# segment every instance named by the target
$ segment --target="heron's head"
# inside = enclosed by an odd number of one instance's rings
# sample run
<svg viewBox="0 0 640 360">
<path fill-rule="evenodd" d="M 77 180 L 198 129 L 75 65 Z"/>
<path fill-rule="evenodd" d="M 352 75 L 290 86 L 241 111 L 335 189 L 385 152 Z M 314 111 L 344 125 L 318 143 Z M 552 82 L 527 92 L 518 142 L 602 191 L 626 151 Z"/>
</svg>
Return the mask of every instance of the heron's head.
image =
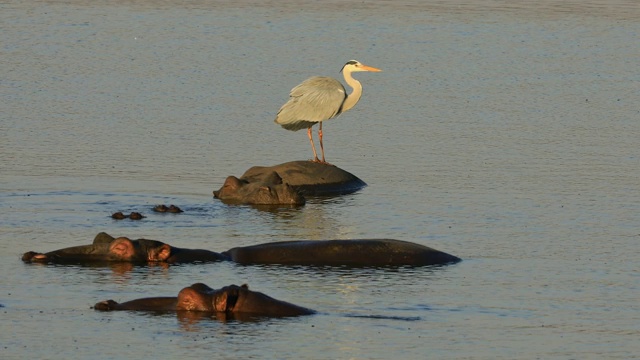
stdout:
<svg viewBox="0 0 640 360">
<path fill-rule="evenodd" d="M 350 60 L 345 64 L 341 70 L 341 72 L 345 72 L 349 73 L 354 72 L 368 71 L 373 72 L 379 72 L 383 70 L 377 68 L 366 65 L 363 64 L 356 60 Z"/>
</svg>

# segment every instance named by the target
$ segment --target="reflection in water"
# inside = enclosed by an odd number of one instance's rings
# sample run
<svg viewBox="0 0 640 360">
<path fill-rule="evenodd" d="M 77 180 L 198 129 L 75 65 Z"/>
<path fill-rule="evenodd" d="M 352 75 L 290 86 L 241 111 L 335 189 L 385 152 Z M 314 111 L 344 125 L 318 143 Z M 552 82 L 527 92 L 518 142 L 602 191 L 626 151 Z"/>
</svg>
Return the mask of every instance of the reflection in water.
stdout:
<svg viewBox="0 0 640 360">
<path fill-rule="evenodd" d="M 133 270 L 134 268 L 134 264 L 130 263 L 113 263 L 108 265 L 108 267 L 115 273 L 113 274 L 122 275 Z"/>
<path fill-rule="evenodd" d="M 155 275 L 162 273 L 166 273 L 170 266 L 169 264 L 161 262 L 150 262 L 146 264 L 137 264 L 129 262 L 119 262 L 107 261 L 103 262 L 95 261 L 85 262 L 74 264 L 61 264 L 31 263 L 28 266 L 35 266 L 58 267 L 67 268 L 71 270 L 75 269 L 79 271 L 84 271 L 81 269 L 89 269 L 94 270 L 101 269 L 99 270 L 108 269 L 118 278 L 121 276 L 134 271 L 138 273 L 152 273 Z"/>
<path fill-rule="evenodd" d="M 203 329 L 198 325 L 202 321 L 214 321 L 219 320 L 216 313 L 201 312 L 193 311 L 179 311 L 175 314 L 177 317 L 179 326 L 183 331 L 190 332 L 198 332 Z"/>
<path fill-rule="evenodd" d="M 351 314 L 347 314 L 344 316 L 354 318 L 372 319 L 381 320 L 387 320 L 410 321 L 418 321 L 423 319 L 420 317 L 406 317 L 390 315 L 371 315 Z"/>
<path fill-rule="evenodd" d="M 204 321 L 217 321 L 223 323 L 236 322 L 255 323 L 263 321 L 273 321 L 272 317 L 259 316 L 243 313 L 214 312 L 192 311 L 177 311 L 176 315 L 181 328 L 186 331 L 200 331 L 201 329 L 198 325 Z"/>
</svg>

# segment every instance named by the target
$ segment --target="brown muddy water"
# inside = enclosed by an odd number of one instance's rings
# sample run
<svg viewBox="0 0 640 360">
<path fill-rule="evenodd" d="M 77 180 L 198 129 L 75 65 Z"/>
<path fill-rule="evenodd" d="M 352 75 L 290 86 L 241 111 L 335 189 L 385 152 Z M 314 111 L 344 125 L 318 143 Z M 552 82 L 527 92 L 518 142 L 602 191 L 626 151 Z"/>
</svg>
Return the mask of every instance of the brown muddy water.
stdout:
<svg viewBox="0 0 640 360">
<path fill-rule="evenodd" d="M 3 359 L 173 358 L 272 359 L 632 359 L 640 355 L 640 275 L 637 258 L 640 240 L 640 7 L 637 1 L 280 1 L 70 1 L 4 1 L 0 3 L 0 308 L 0 350 Z M 130 269 L 24 265 L 18 257 L 27 250 L 45 251 L 87 243 L 101 230 L 119 236 L 155 238 L 178 246 L 218 250 L 276 240 L 387 237 L 417 242 L 463 257 L 460 264 L 436 268 L 361 269 L 239 266 L 228 263 Z M 303 208 L 266 211 L 244 206 L 226 206 L 211 197 L 227 175 L 241 175 L 248 167 L 311 158 L 305 132 L 287 132 L 272 122 L 292 87 L 311 75 L 340 76 L 339 69 L 350 58 L 385 70 L 355 75 L 364 85 L 364 97 L 354 109 L 324 125 L 327 160 L 361 177 L 369 186 L 354 194 L 333 198 L 311 198 Z M 320 311 L 318 315 L 246 323 L 133 313 L 97 313 L 89 307 L 99 300 L 175 295 L 183 286 L 202 281 L 214 287 L 246 283 L 255 290 Z M 186 213 L 158 215 L 149 210 L 157 203 L 180 205 Z M 114 221 L 110 213 L 137 211 L 149 216 L 142 221 Z"/>
</svg>

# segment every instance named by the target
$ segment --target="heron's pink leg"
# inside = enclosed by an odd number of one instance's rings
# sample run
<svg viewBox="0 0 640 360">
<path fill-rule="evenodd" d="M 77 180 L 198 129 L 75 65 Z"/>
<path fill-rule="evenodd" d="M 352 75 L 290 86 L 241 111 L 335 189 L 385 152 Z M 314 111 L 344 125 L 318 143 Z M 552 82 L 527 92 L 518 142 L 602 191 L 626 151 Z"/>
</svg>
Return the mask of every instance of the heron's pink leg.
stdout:
<svg viewBox="0 0 640 360">
<path fill-rule="evenodd" d="M 309 127 L 308 130 L 308 135 L 312 148 L 314 154 L 314 158 L 313 161 L 315 162 L 319 162 L 319 158 L 318 160 L 316 149 L 313 141 L 312 134 L 312 127 Z"/>
<path fill-rule="evenodd" d="M 323 143 L 323 137 L 322 126 L 322 122 L 320 122 L 319 125 L 318 136 L 319 134 L 319 141 L 321 149 L 322 157 L 322 163 L 326 163 L 324 152 Z"/>
</svg>

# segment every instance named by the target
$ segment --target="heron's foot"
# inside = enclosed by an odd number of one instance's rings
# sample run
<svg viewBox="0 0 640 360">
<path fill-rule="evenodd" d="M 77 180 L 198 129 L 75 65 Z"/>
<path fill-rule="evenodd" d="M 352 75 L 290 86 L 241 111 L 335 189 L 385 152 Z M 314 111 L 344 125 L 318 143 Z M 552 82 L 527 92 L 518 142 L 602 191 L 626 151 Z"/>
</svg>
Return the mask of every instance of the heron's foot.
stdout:
<svg viewBox="0 0 640 360">
<path fill-rule="evenodd" d="M 324 160 L 321 160 L 317 158 L 316 158 L 314 159 L 309 160 L 309 161 L 321 164 L 333 166 L 334 165 Z"/>
</svg>

